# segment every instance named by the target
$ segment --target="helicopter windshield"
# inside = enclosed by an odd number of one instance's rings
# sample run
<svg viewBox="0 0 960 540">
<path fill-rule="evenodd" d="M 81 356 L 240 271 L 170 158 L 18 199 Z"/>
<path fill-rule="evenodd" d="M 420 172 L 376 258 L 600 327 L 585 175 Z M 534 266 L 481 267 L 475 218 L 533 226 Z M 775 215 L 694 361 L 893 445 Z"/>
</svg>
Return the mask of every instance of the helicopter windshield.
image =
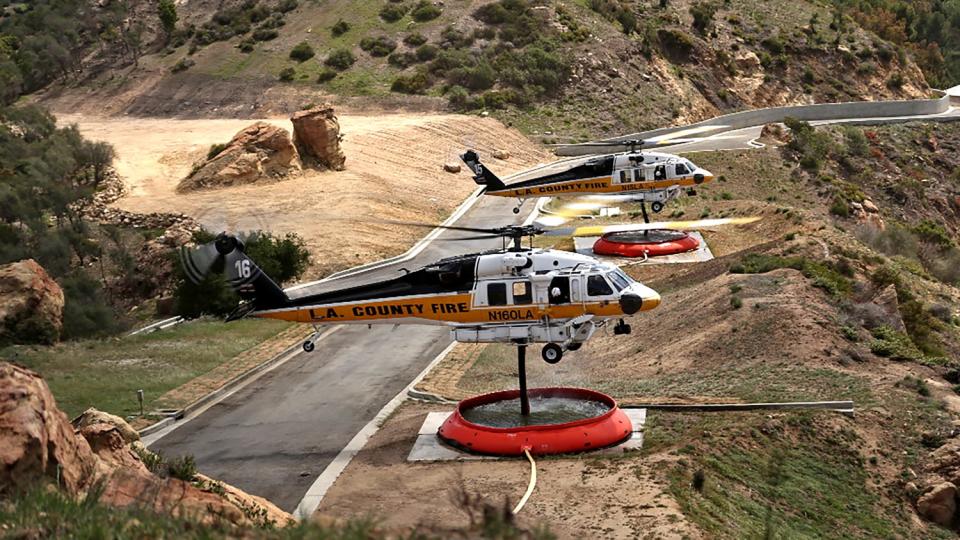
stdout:
<svg viewBox="0 0 960 540">
<path fill-rule="evenodd" d="M 633 280 L 622 271 L 619 268 L 609 273 L 608 277 L 613 284 L 618 293 L 631 285 L 632 281 Z"/>
</svg>

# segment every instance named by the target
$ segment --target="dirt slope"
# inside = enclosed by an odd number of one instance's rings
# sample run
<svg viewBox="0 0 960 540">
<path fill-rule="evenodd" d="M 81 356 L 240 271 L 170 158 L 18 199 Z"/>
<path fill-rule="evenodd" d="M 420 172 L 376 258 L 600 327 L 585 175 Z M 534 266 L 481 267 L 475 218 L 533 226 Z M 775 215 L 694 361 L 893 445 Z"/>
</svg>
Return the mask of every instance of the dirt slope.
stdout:
<svg viewBox="0 0 960 540">
<path fill-rule="evenodd" d="M 466 172 L 452 174 L 442 171 L 443 162 L 458 161 L 457 154 L 470 145 L 488 156 L 494 148 L 510 150 L 510 161 L 494 161 L 499 170 L 510 172 L 547 160 L 547 154 L 517 132 L 495 120 L 455 115 L 394 114 L 375 116 L 347 115 L 340 117 L 348 168 L 344 171 L 306 171 L 302 176 L 272 184 L 236 187 L 181 195 L 175 191 L 177 183 L 189 172 L 193 163 L 205 155 L 211 144 L 227 141 L 251 120 L 183 120 L 124 118 L 102 119 L 79 116 L 61 116 L 63 123 L 77 123 L 85 137 L 111 142 L 117 149 L 117 170 L 130 190 L 116 205 L 133 212 L 181 212 L 199 219 L 210 231 L 263 229 L 279 233 L 296 232 L 306 240 L 315 260 L 309 277 L 400 253 L 422 235 L 422 231 L 345 220 L 404 220 L 439 223 L 477 187 Z M 272 123 L 291 129 L 287 119 L 270 119 Z"/>
</svg>

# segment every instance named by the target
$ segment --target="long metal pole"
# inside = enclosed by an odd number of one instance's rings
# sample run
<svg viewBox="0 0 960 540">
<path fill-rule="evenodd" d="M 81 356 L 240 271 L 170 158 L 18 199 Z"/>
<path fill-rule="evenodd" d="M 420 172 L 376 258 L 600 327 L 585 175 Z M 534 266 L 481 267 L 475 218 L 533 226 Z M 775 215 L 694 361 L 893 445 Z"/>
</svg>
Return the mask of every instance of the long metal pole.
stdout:
<svg viewBox="0 0 960 540">
<path fill-rule="evenodd" d="M 517 351 L 518 353 L 518 372 L 521 407 L 521 416 L 529 416 L 530 412 L 530 408 L 527 390 L 527 385 L 525 369 L 525 361 L 526 345 L 518 345 Z"/>
</svg>

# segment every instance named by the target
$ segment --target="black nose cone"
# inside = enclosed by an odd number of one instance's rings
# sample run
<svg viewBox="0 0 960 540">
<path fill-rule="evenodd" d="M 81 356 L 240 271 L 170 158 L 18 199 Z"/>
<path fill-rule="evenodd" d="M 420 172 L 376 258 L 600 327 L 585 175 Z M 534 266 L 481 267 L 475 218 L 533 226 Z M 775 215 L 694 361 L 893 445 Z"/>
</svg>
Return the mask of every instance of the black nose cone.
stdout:
<svg viewBox="0 0 960 540">
<path fill-rule="evenodd" d="M 695 184 L 700 184 L 704 182 L 705 178 L 705 176 L 701 173 L 696 173 L 694 176 L 694 180 Z"/>
<path fill-rule="evenodd" d="M 633 294 L 624 294 L 620 296 L 619 303 L 622 310 L 626 315 L 631 315 L 639 312 L 642 306 L 642 299 L 639 295 Z"/>
</svg>

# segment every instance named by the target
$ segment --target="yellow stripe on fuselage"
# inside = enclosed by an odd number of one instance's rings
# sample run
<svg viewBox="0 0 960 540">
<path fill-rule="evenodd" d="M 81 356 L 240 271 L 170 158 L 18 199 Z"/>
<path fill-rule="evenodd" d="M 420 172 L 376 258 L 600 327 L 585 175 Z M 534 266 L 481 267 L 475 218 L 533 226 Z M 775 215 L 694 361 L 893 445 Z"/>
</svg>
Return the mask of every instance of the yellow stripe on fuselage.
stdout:
<svg viewBox="0 0 960 540">
<path fill-rule="evenodd" d="M 553 319 L 568 319 L 587 314 L 605 317 L 624 316 L 616 299 L 583 304 L 500 306 L 473 307 L 471 294 L 455 294 L 451 295 L 431 295 L 376 301 L 321 305 L 255 312 L 251 316 L 296 322 L 333 324 L 359 322 L 401 321 L 405 319 L 417 319 L 455 325 L 510 323 L 516 321 L 536 321 L 546 317 Z M 652 309 L 657 306 L 644 304 L 640 311 Z"/>
<path fill-rule="evenodd" d="M 509 185 L 503 189 L 495 191 L 487 191 L 486 194 L 495 196 L 519 198 L 526 198 L 548 196 L 561 196 L 569 194 L 592 193 L 609 193 L 640 192 L 668 188 L 673 186 L 688 187 L 705 184 L 713 180 L 714 176 L 706 176 L 700 183 L 696 182 L 693 176 L 689 176 L 657 181 L 640 181 L 615 184 L 610 176 L 592 178 L 551 183 L 527 188 L 511 189 Z"/>
</svg>

